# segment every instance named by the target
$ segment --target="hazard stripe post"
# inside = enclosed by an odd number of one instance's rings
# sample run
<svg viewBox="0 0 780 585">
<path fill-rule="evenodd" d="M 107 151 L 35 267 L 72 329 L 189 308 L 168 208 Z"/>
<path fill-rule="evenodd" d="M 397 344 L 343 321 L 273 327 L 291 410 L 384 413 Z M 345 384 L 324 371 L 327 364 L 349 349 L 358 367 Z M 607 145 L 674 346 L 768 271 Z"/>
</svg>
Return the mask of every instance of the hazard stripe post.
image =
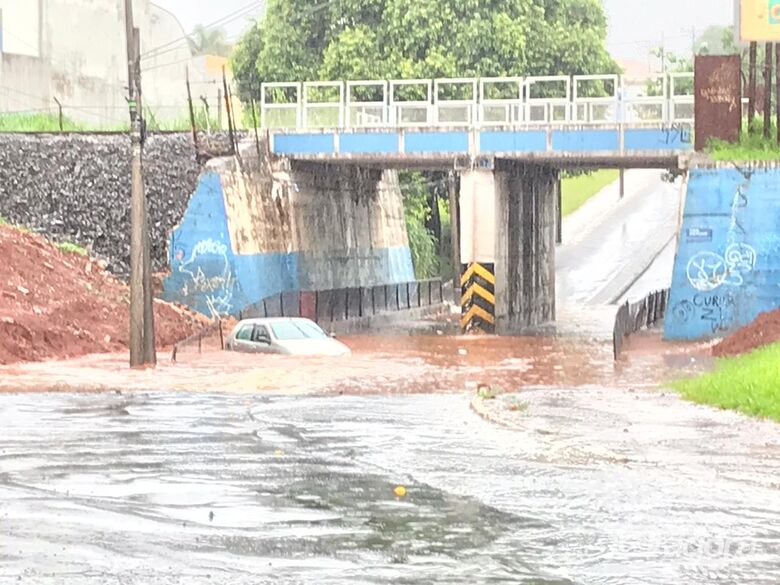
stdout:
<svg viewBox="0 0 780 585">
<path fill-rule="evenodd" d="M 463 264 L 461 282 L 462 293 L 461 302 L 461 328 L 464 333 L 481 332 L 491 334 L 495 333 L 496 318 L 495 277 L 495 266 L 491 263 L 478 263 Z"/>
</svg>

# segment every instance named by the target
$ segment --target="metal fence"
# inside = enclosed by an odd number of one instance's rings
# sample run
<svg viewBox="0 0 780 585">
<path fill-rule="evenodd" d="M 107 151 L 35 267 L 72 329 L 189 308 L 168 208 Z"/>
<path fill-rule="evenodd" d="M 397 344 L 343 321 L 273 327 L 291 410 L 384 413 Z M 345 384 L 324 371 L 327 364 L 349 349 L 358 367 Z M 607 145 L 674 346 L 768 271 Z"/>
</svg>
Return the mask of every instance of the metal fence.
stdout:
<svg viewBox="0 0 780 585">
<path fill-rule="evenodd" d="M 309 82 L 281 82 L 265 83 L 261 85 L 260 110 L 263 127 L 296 129 L 437 126 L 504 126 L 551 123 L 591 124 L 649 122 L 692 122 L 694 117 L 693 72 L 676 72 L 636 79 L 612 74 L 536 77 Z"/>
<path fill-rule="evenodd" d="M 224 339 L 223 322 L 220 318 L 214 320 L 211 324 L 203 328 L 189 337 L 175 344 L 172 351 L 171 360 L 175 362 L 179 353 L 185 348 L 197 346 L 198 352 L 201 353 L 203 349 L 204 340 L 209 339 L 218 333 L 219 345 L 219 349 L 224 349 Z"/>
<path fill-rule="evenodd" d="M 613 333 L 613 341 L 614 359 L 618 359 L 621 353 L 624 341 L 628 336 L 645 328 L 651 327 L 664 319 L 669 297 L 669 289 L 652 293 L 640 301 L 633 303 L 627 302 L 619 308 L 615 318 Z"/>
<path fill-rule="evenodd" d="M 432 279 L 407 283 L 316 291 L 294 291 L 272 296 L 256 304 L 246 308 L 239 313 L 239 318 L 292 317 L 302 317 L 311 319 L 319 323 L 327 323 L 374 316 L 382 314 L 437 305 L 443 303 L 443 285 L 441 279 Z"/>
</svg>

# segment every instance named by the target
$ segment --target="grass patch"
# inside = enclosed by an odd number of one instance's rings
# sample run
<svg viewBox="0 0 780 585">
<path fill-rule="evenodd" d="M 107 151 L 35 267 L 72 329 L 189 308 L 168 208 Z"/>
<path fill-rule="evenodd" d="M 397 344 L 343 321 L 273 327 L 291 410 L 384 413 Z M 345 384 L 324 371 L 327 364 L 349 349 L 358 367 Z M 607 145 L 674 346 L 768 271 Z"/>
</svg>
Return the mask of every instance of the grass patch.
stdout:
<svg viewBox="0 0 780 585">
<path fill-rule="evenodd" d="M 706 150 L 713 159 L 719 161 L 767 161 L 780 160 L 780 147 L 776 141 L 777 133 L 777 123 L 772 121 L 769 140 L 763 137 L 763 120 L 757 117 L 752 126 L 752 130 L 749 131 L 747 123 L 744 122 L 739 143 L 734 143 L 718 140 L 710 141 Z"/>
<path fill-rule="evenodd" d="M 66 254 L 73 254 L 81 256 L 87 256 L 88 254 L 87 249 L 77 244 L 68 241 L 57 244 L 57 248 L 62 252 Z"/>
<path fill-rule="evenodd" d="M 564 217 L 569 215 L 578 209 L 588 200 L 607 186 L 615 181 L 619 178 L 619 171 L 612 169 L 605 169 L 590 173 L 564 178 L 562 181 L 562 214 Z"/>
<path fill-rule="evenodd" d="M 43 113 L 27 114 L 0 114 L 0 132 L 60 132 L 60 127 L 59 117 L 56 115 Z M 86 128 L 66 117 L 63 120 L 62 131 L 80 131 Z"/>
<path fill-rule="evenodd" d="M 780 423 L 780 344 L 775 344 L 746 355 L 718 360 L 714 371 L 693 379 L 676 381 L 672 385 L 683 397 L 694 402 L 737 411 L 752 416 L 770 418 Z"/>
</svg>

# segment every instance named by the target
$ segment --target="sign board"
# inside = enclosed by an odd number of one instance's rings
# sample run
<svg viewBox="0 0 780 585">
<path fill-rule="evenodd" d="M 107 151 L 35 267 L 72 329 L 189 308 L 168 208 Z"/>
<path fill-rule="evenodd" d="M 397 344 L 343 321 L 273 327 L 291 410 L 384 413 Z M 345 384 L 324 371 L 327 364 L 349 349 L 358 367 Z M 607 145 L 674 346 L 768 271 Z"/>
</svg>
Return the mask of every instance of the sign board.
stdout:
<svg viewBox="0 0 780 585">
<path fill-rule="evenodd" d="M 692 243 L 698 242 L 703 243 L 708 243 L 712 242 L 713 238 L 713 230 L 709 228 L 703 228 L 696 227 L 692 228 L 688 228 L 686 231 L 687 237 L 687 242 Z"/>
<path fill-rule="evenodd" d="M 738 142 L 742 123 L 742 94 L 741 59 L 739 55 L 725 56 L 709 56 L 697 55 L 695 59 L 694 72 L 695 108 L 695 149 L 699 151 L 704 150 L 711 139 L 716 139 L 732 142 Z"/>
<path fill-rule="evenodd" d="M 754 41 L 759 42 L 780 42 L 780 0 L 736 0 L 736 16 L 738 37 L 741 42 L 746 43 Z"/>
</svg>

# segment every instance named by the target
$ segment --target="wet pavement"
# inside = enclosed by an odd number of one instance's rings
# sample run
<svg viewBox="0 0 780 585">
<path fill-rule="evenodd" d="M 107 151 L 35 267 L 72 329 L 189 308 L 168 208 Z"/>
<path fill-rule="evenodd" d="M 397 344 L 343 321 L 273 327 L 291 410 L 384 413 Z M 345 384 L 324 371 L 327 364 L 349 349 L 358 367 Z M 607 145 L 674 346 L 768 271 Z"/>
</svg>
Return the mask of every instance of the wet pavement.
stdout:
<svg viewBox="0 0 780 585">
<path fill-rule="evenodd" d="M 70 584 L 275 583 L 468 583 L 605 584 L 734 583 L 773 584 L 780 581 L 780 523 L 777 428 L 732 414 L 709 412 L 647 394 L 633 411 L 627 437 L 642 437 L 643 456 L 618 459 L 582 455 L 590 434 L 620 436 L 625 420 L 597 406 L 611 397 L 602 390 L 587 401 L 534 420 L 540 425 L 527 435 L 487 422 L 468 409 L 469 395 L 357 396 L 265 396 L 179 393 L 7 394 L 0 397 L 0 583 Z M 399 499 L 392 493 L 396 484 L 408 487 L 408 496 Z M 552 449 L 556 438 L 565 439 L 569 450 Z M 549 400 L 564 403 L 567 397 L 551 393 Z"/>
<path fill-rule="evenodd" d="M 624 200 L 619 200 L 615 184 L 609 187 L 575 214 L 569 221 L 564 222 L 564 244 L 558 248 L 556 258 L 557 293 L 560 305 L 607 305 L 617 302 L 630 288 L 635 293 L 639 292 L 636 283 L 669 244 L 676 231 L 680 206 L 680 185 L 662 182 L 660 171 L 629 171 L 626 175 L 626 194 Z M 653 292 L 649 289 L 638 296 Z"/>
</svg>

